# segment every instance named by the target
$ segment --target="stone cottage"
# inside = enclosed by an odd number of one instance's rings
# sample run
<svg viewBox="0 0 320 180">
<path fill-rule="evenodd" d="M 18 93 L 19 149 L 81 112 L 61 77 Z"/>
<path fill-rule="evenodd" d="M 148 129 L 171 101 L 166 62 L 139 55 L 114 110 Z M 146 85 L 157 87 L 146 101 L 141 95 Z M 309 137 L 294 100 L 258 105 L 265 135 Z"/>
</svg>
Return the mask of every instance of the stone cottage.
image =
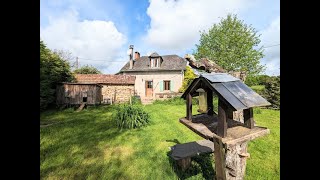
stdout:
<svg viewBox="0 0 320 180">
<path fill-rule="evenodd" d="M 134 88 L 135 90 L 135 76 L 127 75 L 121 75 L 99 74 L 76 74 L 75 76 L 77 84 L 78 83 L 93 83 L 97 84 L 102 85 L 102 103 L 118 103 L 129 102 L 131 96 L 135 95 Z"/>
<path fill-rule="evenodd" d="M 132 75 L 136 76 L 135 83 L 135 91 L 140 98 L 143 102 L 150 101 L 157 99 L 166 98 L 170 98 L 178 95 L 178 91 L 182 84 L 184 77 L 184 72 L 186 68 L 187 63 L 186 59 L 182 58 L 177 55 L 160 55 L 155 52 L 148 56 L 140 56 L 140 52 L 135 52 L 135 56 L 133 59 L 133 46 L 131 45 L 128 52 L 129 58 L 129 62 L 126 63 L 117 74 L 128 75 Z"/>
</svg>

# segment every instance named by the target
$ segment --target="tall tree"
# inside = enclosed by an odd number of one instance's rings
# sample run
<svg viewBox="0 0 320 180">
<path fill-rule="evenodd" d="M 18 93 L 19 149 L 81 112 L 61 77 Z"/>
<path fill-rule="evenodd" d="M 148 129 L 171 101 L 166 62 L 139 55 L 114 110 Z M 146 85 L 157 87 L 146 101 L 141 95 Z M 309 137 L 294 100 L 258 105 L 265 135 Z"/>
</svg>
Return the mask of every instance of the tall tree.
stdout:
<svg viewBox="0 0 320 180">
<path fill-rule="evenodd" d="M 264 66 L 259 64 L 261 58 L 265 57 L 264 56 L 262 47 L 260 48 L 255 48 L 260 42 L 260 35 L 258 35 L 256 30 L 250 25 L 245 24 L 243 21 L 238 19 L 236 15 L 232 14 L 228 14 L 226 18 L 222 18 L 218 24 L 214 24 L 209 30 L 208 33 L 204 31 L 200 32 L 200 40 L 199 44 L 195 44 L 197 48 L 194 54 L 197 59 L 203 58 L 207 58 L 214 61 L 223 68 L 228 71 L 245 71 L 249 74 L 256 74 L 260 73 L 264 71 Z"/>
<path fill-rule="evenodd" d="M 69 63 L 65 60 L 60 57 L 57 53 L 53 53 L 50 49 L 47 48 L 43 41 L 40 40 L 40 110 L 43 110 L 47 108 L 49 104 L 54 104 L 55 100 L 55 92 L 56 86 L 58 82 L 69 82 L 73 80 L 73 76 L 71 72 Z"/>
<path fill-rule="evenodd" d="M 102 74 L 98 69 L 92 66 L 86 65 L 80 68 L 75 70 L 74 73 L 79 74 Z"/>
</svg>

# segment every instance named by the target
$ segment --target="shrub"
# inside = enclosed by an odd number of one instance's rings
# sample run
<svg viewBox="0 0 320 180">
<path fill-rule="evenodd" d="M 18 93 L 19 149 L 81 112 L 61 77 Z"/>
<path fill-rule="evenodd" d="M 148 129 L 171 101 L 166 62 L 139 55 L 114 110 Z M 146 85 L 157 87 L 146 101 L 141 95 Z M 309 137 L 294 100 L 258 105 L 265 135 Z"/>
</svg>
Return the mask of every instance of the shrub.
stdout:
<svg viewBox="0 0 320 180">
<path fill-rule="evenodd" d="M 132 129 L 139 128 L 148 124 L 150 120 L 150 115 L 146 112 L 145 112 L 141 106 L 133 105 L 121 104 L 123 105 L 118 105 L 116 108 L 116 112 L 113 116 L 113 120 L 116 121 L 118 128 L 123 129 L 121 128 Z"/>
<path fill-rule="evenodd" d="M 276 76 L 278 77 L 271 77 L 270 80 L 269 78 L 265 84 L 265 91 L 263 95 L 263 97 L 264 97 L 272 104 L 271 108 L 278 109 L 280 109 L 280 76 Z"/>
<path fill-rule="evenodd" d="M 183 83 L 179 90 L 179 92 L 184 92 L 192 82 L 197 76 L 193 71 L 191 67 L 187 66 L 186 65 L 186 69 L 184 73 L 184 78 Z"/>
</svg>

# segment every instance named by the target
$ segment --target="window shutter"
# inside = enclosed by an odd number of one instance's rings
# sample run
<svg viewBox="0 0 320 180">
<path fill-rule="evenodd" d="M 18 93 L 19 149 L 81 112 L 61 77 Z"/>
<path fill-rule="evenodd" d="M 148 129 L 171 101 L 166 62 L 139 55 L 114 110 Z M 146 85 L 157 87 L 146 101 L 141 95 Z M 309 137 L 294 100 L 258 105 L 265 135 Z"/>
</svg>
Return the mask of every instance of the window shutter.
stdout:
<svg viewBox="0 0 320 180">
<path fill-rule="evenodd" d="M 170 81 L 170 90 L 173 91 L 174 89 L 174 85 L 173 81 Z"/>
<path fill-rule="evenodd" d="M 160 92 L 163 92 L 164 87 L 163 89 L 164 84 L 164 81 L 160 81 L 159 84 L 160 82 Z"/>
</svg>

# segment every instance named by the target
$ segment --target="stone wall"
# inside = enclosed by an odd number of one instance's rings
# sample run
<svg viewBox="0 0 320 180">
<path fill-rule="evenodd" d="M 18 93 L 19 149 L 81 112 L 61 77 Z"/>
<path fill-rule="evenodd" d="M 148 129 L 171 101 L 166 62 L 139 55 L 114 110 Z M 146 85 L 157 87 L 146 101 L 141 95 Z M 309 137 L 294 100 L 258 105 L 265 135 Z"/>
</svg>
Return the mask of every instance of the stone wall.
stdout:
<svg viewBox="0 0 320 180">
<path fill-rule="evenodd" d="M 121 103 L 128 102 L 130 101 L 130 97 L 134 95 L 134 85 L 103 85 L 102 92 L 103 99 L 103 103 L 111 103 L 112 100 L 112 104 L 115 103 Z"/>
</svg>

